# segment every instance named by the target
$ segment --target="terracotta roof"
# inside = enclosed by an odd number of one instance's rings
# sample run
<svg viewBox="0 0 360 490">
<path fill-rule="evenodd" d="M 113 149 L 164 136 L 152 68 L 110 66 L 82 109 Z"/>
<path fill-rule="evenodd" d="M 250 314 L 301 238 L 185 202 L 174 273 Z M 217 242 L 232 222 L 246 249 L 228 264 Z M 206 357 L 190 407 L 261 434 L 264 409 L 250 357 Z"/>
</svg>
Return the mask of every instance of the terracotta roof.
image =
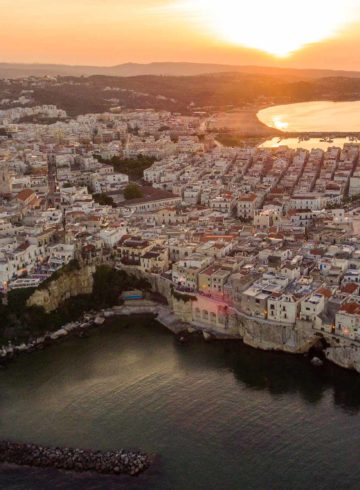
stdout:
<svg viewBox="0 0 360 490">
<path fill-rule="evenodd" d="M 204 235 L 200 236 L 200 242 L 202 243 L 206 243 L 210 241 L 217 241 L 222 240 L 220 241 L 230 242 L 234 240 L 235 236 L 233 235 L 211 235 L 207 234 L 209 235 Z"/>
<path fill-rule="evenodd" d="M 316 293 L 317 293 L 327 298 L 329 298 L 333 295 L 332 294 L 331 290 L 330 290 L 326 288 L 321 288 L 316 291 Z"/>
<path fill-rule="evenodd" d="M 31 197 L 35 197 L 35 192 L 30 189 L 24 189 L 17 194 L 17 199 L 24 202 L 30 198 Z"/>
<path fill-rule="evenodd" d="M 255 201 L 257 197 L 256 194 L 247 194 L 245 195 L 239 196 L 239 201 L 251 202 Z"/>
<path fill-rule="evenodd" d="M 345 312 L 345 313 L 357 315 L 360 314 L 360 304 L 356 303 L 352 302 L 354 303 L 349 303 L 342 305 L 339 311 L 341 312 Z"/>
<path fill-rule="evenodd" d="M 323 254 L 323 250 L 319 249 L 312 249 L 310 252 L 311 255 L 322 256 Z"/>
<path fill-rule="evenodd" d="M 341 288 L 341 291 L 345 293 L 352 294 L 357 290 L 358 290 L 359 287 L 360 286 L 354 283 L 349 283 L 347 284 Z"/>
</svg>

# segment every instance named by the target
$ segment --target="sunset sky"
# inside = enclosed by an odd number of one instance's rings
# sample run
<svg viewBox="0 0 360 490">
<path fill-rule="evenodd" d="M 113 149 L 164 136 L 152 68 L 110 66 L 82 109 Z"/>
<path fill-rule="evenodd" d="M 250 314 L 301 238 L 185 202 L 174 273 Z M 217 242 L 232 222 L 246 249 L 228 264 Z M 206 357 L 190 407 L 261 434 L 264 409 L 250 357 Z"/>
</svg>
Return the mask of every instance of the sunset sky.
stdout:
<svg viewBox="0 0 360 490">
<path fill-rule="evenodd" d="M 38 62 L 80 64 L 113 65 L 126 62 L 179 61 L 236 64 L 253 64 L 300 67 L 360 70 L 360 0 L 195 0 L 0 0 L 0 62 Z"/>
</svg>

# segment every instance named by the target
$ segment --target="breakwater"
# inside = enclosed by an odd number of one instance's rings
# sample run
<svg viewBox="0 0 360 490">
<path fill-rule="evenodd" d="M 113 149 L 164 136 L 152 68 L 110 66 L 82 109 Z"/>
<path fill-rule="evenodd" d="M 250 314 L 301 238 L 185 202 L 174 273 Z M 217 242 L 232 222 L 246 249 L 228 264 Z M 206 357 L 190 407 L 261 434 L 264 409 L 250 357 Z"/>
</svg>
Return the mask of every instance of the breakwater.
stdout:
<svg viewBox="0 0 360 490">
<path fill-rule="evenodd" d="M 144 453 L 137 451 L 127 451 L 123 450 L 106 452 L 67 448 L 53 448 L 30 444 L 17 443 L 6 441 L 0 441 L 0 462 L 26 466 L 30 466 L 46 468 L 53 468 L 70 471 L 83 472 L 91 471 L 103 474 L 125 474 L 133 476 L 140 474 L 150 466 L 151 462 L 151 458 Z"/>
</svg>

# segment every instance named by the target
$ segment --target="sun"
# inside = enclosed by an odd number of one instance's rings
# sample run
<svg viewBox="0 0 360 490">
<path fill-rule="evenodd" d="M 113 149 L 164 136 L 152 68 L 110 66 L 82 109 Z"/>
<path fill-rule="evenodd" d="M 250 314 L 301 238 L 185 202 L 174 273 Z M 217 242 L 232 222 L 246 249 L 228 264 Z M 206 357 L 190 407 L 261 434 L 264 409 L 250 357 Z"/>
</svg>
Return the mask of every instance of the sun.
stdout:
<svg viewBox="0 0 360 490">
<path fill-rule="evenodd" d="M 198 19 L 205 29 L 209 30 L 217 37 L 228 43 L 255 49 L 280 57 L 285 57 L 309 44 L 316 43 L 335 36 L 348 25 L 354 21 L 355 14 L 358 20 L 359 0 L 225 0 L 179 0 L 176 4 L 178 8 L 186 10 Z"/>
</svg>

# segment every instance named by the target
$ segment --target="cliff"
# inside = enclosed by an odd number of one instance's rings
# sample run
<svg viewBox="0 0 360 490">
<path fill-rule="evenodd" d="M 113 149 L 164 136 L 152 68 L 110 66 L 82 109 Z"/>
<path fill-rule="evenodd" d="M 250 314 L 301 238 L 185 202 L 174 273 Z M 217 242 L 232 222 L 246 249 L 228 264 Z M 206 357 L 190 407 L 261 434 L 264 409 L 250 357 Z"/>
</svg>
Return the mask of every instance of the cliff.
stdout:
<svg viewBox="0 0 360 490">
<path fill-rule="evenodd" d="M 93 274 L 95 271 L 95 266 L 86 266 L 84 267 L 61 274 L 55 279 L 49 281 L 45 288 L 37 289 L 29 299 L 25 305 L 29 307 L 34 306 L 43 307 L 47 314 L 57 309 L 63 302 L 72 297 L 80 295 L 91 294 L 93 290 L 94 282 Z"/>
<path fill-rule="evenodd" d="M 360 351 L 358 347 L 353 345 L 347 345 L 349 346 L 342 345 L 344 346 L 332 346 L 326 349 L 325 352 L 326 358 L 330 361 L 343 368 L 355 370 L 360 373 Z"/>
<path fill-rule="evenodd" d="M 139 271 L 124 267 L 124 272 L 133 276 L 127 276 L 131 282 L 146 278 L 151 285 L 152 291 L 157 292 L 167 299 L 169 307 L 153 308 L 152 312 L 159 312 L 158 308 L 163 309 L 169 318 L 164 324 L 171 323 L 173 331 L 188 327 L 213 334 L 216 338 L 241 339 L 245 344 L 258 349 L 279 351 L 296 354 L 305 354 L 323 338 L 327 346 L 324 350 L 324 354 L 329 361 L 344 368 L 355 370 L 360 373 L 360 346 L 349 339 L 336 339 L 333 335 L 314 330 L 312 324 L 308 322 L 297 320 L 296 325 L 285 325 L 263 319 L 250 317 L 231 307 L 226 308 L 226 314 L 218 312 L 219 303 L 197 295 L 180 294 L 172 291 L 170 281 L 163 277 L 155 274 L 143 274 Z M 43 307 L 46 313 L 50 313 L 58 308 L 67 299 L 80 295 L 90 295 L 94 289 L 94 278 L 95 266 L 87 266 L 78 269 L 68 270 L 46 283 L 44 287 L 35 291 L 25 305 Z M 126 287 L 131 287 L 127 282 Z M 98 295 L 95 288 L 94 294 Z M 203 315 L 205 309 L 207 314 Z"/>
<path fill-rule="evenodd" d="M 295 353 L 300 354 L 308 352 L 311 347 L 318 342 L 319 338 L 315 334 L 307 325 L 283 325 L 263 320 L 252 319 L 239 316 L 238 321 L 238 331 L 245 344 L 258 349 L 267 350 L 276 350 L 291 353 Z"/>
</svg>

